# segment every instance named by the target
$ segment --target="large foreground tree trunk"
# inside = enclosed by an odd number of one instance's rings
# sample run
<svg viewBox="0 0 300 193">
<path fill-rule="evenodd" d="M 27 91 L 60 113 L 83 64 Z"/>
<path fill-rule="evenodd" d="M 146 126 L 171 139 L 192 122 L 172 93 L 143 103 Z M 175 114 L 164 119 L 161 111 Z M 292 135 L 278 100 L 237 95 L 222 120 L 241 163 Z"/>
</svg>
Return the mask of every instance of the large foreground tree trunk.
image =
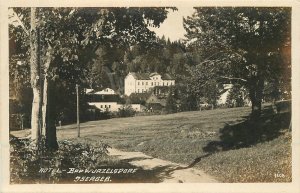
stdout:
<svg viewBox="0 0 300 193">
<path fill-rule="evenodd" d="M 55 123 L 56 113 L 54 97 L 53 98 L 54 92 L 54 88 L 53 82 L 50 81 L 52 80 L 47 80 L 47 90 L 50 92 L 47 92 L 47 96 L 46 113 L 45 122 L 46 128 L 45 126 L 46 144 L 46 148 L 48 149 L 57 150 L 58 148 L 57 138 L 56 131 L 56 127 Z"/>
<path fill-rule="evenodd" d="M 42 122 L 41 117 L 42 95 L 41 85 L 40 68 L 39 47 L 39 40 L 40 36 L 38 26 L 38 9 L 36 8 L 31 8 L 31 22 L 30 43 L 30 52 L 31 56 L 30 57 L 31 79 L 31 84 L 33 91 L 32 115 L 31 120 L 31 138 L 36 141 L 36 145 L 38 145 L 38 143 L 41 137 L 41 128 Z"/>
<path fill-rule="evenodd" d="M 50 116 L 54 113 L 51 113 L 51 107 L 53 107 L 53 105 L 49 105 L 49 99 L 48 101 L 49 96 L 48 92 L 50 88 L 49 89 L 49 84 L 51 84 L 51 82 L 49 79 L 49 74 L 50 66 L 52 59 L 52 55 L 53 51 L 50 45 L 49 44 L 46 52 L 46 56 L 44 66 L 44 74 L 43 95 L 43 102 L 42 111 L 43 123 L 42 132 L 43 134 L 46 138 L 46 148 L 50 149 L 54 149 L 56 150 L 58 149 L 58 145 L 56 135 L 55 118 L 55 116 Z"/>
</svg>

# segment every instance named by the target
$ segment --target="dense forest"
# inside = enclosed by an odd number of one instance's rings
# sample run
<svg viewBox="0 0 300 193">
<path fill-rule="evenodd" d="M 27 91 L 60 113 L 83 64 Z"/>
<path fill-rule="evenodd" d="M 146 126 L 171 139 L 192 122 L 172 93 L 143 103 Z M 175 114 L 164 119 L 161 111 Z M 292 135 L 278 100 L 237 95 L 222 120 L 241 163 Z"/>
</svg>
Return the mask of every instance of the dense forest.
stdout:
<svg viewBox="0 0 300 193">
<path fill-rule="evenodd" d="M 179 80 L 186 70 L 185 64 L 188 64 L 188 60 L 186 48 L 183 42 L 179 41 L 172 42 L 168 39 L 167 41 L 164 36 L 161 38 L 157 37 L 155 42 L 150 46 L 146 47 L 142 45 L 132 45 L 129 47 L 121 48 L 116 45 L 112 46 L 101 45 L 96 51 L 93 60 L 87 64 L 85 86 L 88 88 L 99 89 L 107 87 L 113 88 L 123 94 L 124 85 L 124 79 L 129 72 L 147 72 L 169 73 Z"/>
</svg>

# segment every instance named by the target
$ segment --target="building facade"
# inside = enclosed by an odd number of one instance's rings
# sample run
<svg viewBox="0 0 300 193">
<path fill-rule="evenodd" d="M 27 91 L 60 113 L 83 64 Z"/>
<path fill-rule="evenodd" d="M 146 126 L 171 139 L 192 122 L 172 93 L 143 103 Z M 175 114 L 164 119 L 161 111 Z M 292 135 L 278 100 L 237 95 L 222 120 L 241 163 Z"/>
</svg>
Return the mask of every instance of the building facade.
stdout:
<svg viewBox="0 0 300 193">
<path fill-rule="evenodd" d="M 157 86 L 171 86 L 175 85 L 175 79 L 171 76 L 169 74 L 165 74 L 161 75 L 157 73 L 135 73 L 131 72 L 125 77 L 124 86 L 124 94 L 128 96 L 133 93 L 144 93 L 150 91 L 148 90 Z"/>
<path fill-rule="evenodd" d="M 112 112 L 120 110 L 118 109 L 121 108 L 122 105 L 121 105 L 116 102 L 91 102 L 87 103 L 91 106 L 95 106 L 96 107 L 102 111 L 110 111 Z"/>
<path fill-rule="evenodd" d="M 86 89 L 86 93 L 85 98 L 88 102 L 88 104 L 94 108 L 101 110 L 103 112 L 107 111 L 110 112 L 116 112 L 120 110 L 121 109 L 125 108 L 125 106 L 124 102 L 122 102 L 120 95 L 117 94 L 113 89 L 109 88 L 106 88 L 102 90 L 97 92 L 92 89 Z M 144 111 L 145 107 L 143 105 L 139 104 L 130 104 L 131 108 L 137 112 L 139 112 Z"/>
</svg>

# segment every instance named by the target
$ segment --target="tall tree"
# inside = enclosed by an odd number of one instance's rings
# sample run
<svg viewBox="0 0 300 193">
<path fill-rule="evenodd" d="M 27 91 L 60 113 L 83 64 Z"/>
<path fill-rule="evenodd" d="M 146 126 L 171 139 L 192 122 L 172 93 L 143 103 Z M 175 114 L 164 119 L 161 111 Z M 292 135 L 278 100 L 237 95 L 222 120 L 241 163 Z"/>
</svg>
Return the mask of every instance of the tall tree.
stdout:
<svg viewBox="0 0 300 193">
<path fill-rule="evenodd" d="M 186 32 L 187 43 L 192 51 L 197 51 L 201 53 L 201 62 L 206 62 L 217 76 L 215 76 L 219 81 L 226 82 L 237 82 L 244 85 L 249 91 L 249 95 L 252 103 L 252 113 L 255 117 L 260 115 L 264 86 L 266 81 L 277 79 L 281 79 L 284 70 L 290 71 L 290 60 L 284 59 L 283 50 L 290 49 L 291 25 L 291 8 L 271 7 L 273 8 L 257 7 L 206 7 L 204 8 L 195 8 L 195 12 L 192 17 L 187 17 L 184 21 L 184 25 Z"/>
<path fill-rule="evenodd" d="M 39 53 L 40 51 L 39 42 L 40 38 L 39 19 L 39 11 L 35 8 L 31 8 L 30 33 L 30 58 L 31 80 L 31 84 L 33 92 L 33 103 L 32 108 L 31 131 L 32 139 L 37 141 L 36 142 L 38 143 L 41 135 L 42 121 L 41 117 L 42 111 L 42 95 L 40 69 L 41 71 L 40 57 Z"/>
<path fill-rule="evenodd" d="M 56 140 L 55 115 L 50 115 L 49 108 L 55 106 L 55 101 L 50 105 L 48 87 L 55 87 L 52 80 L 62 75 L 67 85 L 81 83 L 83 78 L 83 70 L 87 66 L 83 65 L 91 61 L 91 53 L 93 53 L 101 44 L 127 46 L 131 44 L 140 44 L 146 47 L 155 41 L 155 33 L 149 30 L 147 26 L 157 26 L 167 18 L 168 8 L 30 8 L 13 8 L 14 14 L 20 25 L 10 25 L 10 35 L 22 28 L 23 35 L 17 36 L 19 42 L 23 45 L 29 44 L 27 41 L 28 35 L 30 40 L 30 54 L 31 81 L 34 97 L 32 107 L 32 138 L 38 140 L 44 132 L 45 133 L 47 147 L 56 149 L 58 148 Z M 30 28 L 30 35 L 28 32 Z"/>
</svg>

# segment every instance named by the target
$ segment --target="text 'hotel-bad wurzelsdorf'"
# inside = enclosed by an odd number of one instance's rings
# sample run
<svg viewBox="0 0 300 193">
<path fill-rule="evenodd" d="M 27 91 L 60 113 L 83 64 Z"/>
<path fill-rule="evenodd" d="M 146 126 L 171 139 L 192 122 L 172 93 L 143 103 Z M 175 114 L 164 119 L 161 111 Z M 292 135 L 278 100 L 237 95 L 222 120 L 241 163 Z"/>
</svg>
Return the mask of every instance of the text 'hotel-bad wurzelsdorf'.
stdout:
<svg viewBox="0 0 300 193">
<path fill-rule="evenodd" d="M 175 85 L 175 79 L 168 74 L 165 74 L 161 75 L 155 72 L 156 73 L 137 73 L 131 72 L 125 77 L 124 86 L 124 94 L 128 96 L 133 93 L 143 93 L 147 92 L 151 88 L 153 88 L 157 86 L 170 86 Z"/>
</svg>

